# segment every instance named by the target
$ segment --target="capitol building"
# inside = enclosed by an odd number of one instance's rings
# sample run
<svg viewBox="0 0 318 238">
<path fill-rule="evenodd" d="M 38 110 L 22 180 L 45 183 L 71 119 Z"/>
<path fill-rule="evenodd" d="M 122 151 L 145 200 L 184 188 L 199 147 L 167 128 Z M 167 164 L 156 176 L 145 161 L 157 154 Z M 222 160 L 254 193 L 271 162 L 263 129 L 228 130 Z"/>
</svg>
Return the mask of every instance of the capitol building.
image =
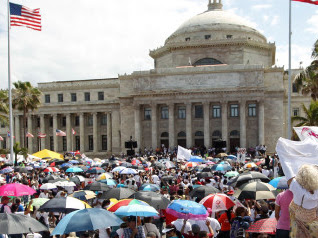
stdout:
<svg viewBox="0 0 318 238">
<path fill-rule="evenodd" d="M 39 83 L 38 88 L 43 92 L 40 109 L 28 115 L 27 131 L 33 134 L 35 138 L 28 138 L 28 146 L 31 153 L 46 148 L 62 153 L 66 151 L 79 150 L 89 156 L 95 157 L 126 152 L 125 143 L 131 137 L 138 142 L 138 148 L 156 148 L 161 146 L 172 147 L 179 145 L 185 147 L 200 146 L 211 147 L 214 140 L 222 139 L 227 142 L 227 151 L 233 151 L 235 147 L 249 148 L 260 144 L 267 145 L 267 152 L 274 153 L 278 137 L 287 137 L 287 98 L 288 74 L 283 67 L 276 66 L 276 48 L 275 43 L 268 42 L 265 36 L 244 19 L 224 10 L 221 0 L 209 0 L 207 10 L 187 20 L 166 39 L 163 46 L 149 52 L 154 61 L 154 68 L 146 71 L 136 71 L 131 74 L 120 75 L 115 78 Z M 292 96 L 292 115 L 303 115 L 301 103 L 309 104 L 311 99 L 293 91 Z M 14 114 L 14 132 L 16 141 L 23 141 L 22 113 L 17 111 Z M 66 132 L 66 137 L 55 136 L 56 129 Z M 46 138 L 40 139 L 36 136 L 38 132 L 46 133 Z M 7 129 L 1 128 L 0 135 L 5 138 Z M 0 145 L 9 147 L 8 138 Z M 294 77 L 300 69 L 292 71 Z M 73 136 L 72 128 L 77 132 Z"/>
</svg>

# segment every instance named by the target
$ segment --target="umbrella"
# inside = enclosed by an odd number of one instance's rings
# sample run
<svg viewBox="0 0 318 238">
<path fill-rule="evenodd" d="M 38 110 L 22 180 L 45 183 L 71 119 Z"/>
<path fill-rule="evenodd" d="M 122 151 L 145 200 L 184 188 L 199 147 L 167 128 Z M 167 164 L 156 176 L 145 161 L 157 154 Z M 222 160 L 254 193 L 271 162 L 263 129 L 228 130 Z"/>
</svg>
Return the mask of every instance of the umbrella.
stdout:
<svg viewBox="0 0 318 238">
<path fill-rule="evenodd" d="M 79 185 L 81 182 L 79 178 L 77 177 L 72 177 L 68 180 L 76 184 L 77 185 Z"/>
<path fill-rule="evenodd" d="M 84 190 L 99 191 L 108 191 L 110 189 L 106 184 L 99 182 L 93 182 L 95 183 L 88 184 L 84 189 Z"/>
<path fill-rule="evenodd" d="M 67 169 L 66 172 L 70 172 L 74 173 L 79 172 L 83 172 L 83 169 L 82 169 L 78 167 L 71 167 Z"/>
<path fill-rule="evenodd" d="M 115 198 L 119 200 L 124 199 L 129 197 L 136 192 L 128 188 L 124 188 L 120 187 L 121 188 L 113 188 L 103 193 L 102 197 L 100 198 L 105 199 Z"/>
<path fill-rule="evenodd" d="M 3 234 L 9 234 L 7 235 L 14 234 L 20 234 L 34 232 L 36 232 L 45 231 L 49 229 L 41 223 L 35 219 L 29 216 L 17 214 L 13 214 L 4 213 L 0 214 L 0 233 Z"/>
<path fill-rule="evenodd" d="M 233 155 L 228 155 L 227 158 L 235 160 L 237 159 L 237 157 Z"/>
<path fill-rule="evenodd" d="M 130 168 L 126 168 L 122 170 L 121 169 L 120 174 L 137 174 L 138 172 L 134 169 Z"/>
<path fill-rule="evenodd" d="M 45 198 L 34 198 L 36 199 L 32 199 L 32 206 L 36 207 L 40 207 L 41 206 L 45 203 L 51 199 Z"/>
<path fill-rule="evenodd" d="M 30 187 L 26 185 L 15 183 L 10 183 L 12 184 L 7 184 L 0 187 L 0 196 L 13 196 L 17 197 L 27 195 L 31 195 L 35 193 L 36 193 L 36 191 Z"/>
<path fill-rule="evenodd" d="M 33 154 L 32 155 L 36 157 L 43 158 L 48 158 L 46 157 L 54 158 L 58 158 L 63 159 L 63 155 L 60 154 L 53 151 L 52 151 L 45 149 L 43 150 L 42 150 Z"/>
<path fill-rule="evenodd" d="M 207 172 L 205 171 L 197 174 L 197 177 L 198 179 L 203 178 L 209 178 L 213 177 L 213 174 L 209 171 L 211 171 L 211 168 L 209 168 Z"/>
<path fill-rule="evenodd" d="M 115 180 L 111 179 L 106 179 L 104 180 L 99 180 L 99 182 L 103 183 L 109 186 L 117 186 L 117 184 Z"/>
<path fill-rule="evenodd" d="M 286 177 L 285 176 L 283 177 L 279 177 L 275 178 L 268 183 L 274 187 L 274 188 L 281 189 L 286 189 L 290 188 L 288 186 Z"/>
<path fill-rule="evenodd" d="M 210 194 L 213 194 L 221 192 L 216 188 L 211 186 L 201 186 L 199 187 L 198 187 L 194 189 L 190 192 L 190 197 L 196 197 L 201 200 L 202 199 Z"/>
<path fill-rule="evenodd" d="M 123 206 L 116 210 L 115 214 L 121 216 L 141 216 L 146 217 L 157 216 L 158 214 L 158 213 L 153 207 L 146 205 L 140 205 L 134 204 L 136 205 Z"/>
<path fill-rule="evenodd" d="M 86 172 L 87 173 L 98 174 L 106 172 L 105 171 L 105 170 L 99 167 L 91 167 L 93 168 L 89 168 Z"/>
<path fill-rule="evenodd" d="M 146 191 L 154 191 L 152 192 L 160 191 L 160 187 L 156 184 L 151 184 L 145 183 L 147 184 L 142 184 L 139 188 L 139 190 Z"/>
<path fill-rule="evenodd" d="M 167 213 L 172 215 L 181 219 L 204 220 L 208 217 L 208 213 L 206 208 L 201 204 L 188 200 L 173 200 L 167 208 L 166 211 Z"/>
<path fill-rule="evenodd" d="M 55 184 L 49 183 L 44 183 L 46 184 L 41 184 L 43 185 L 39 188 L 42 190 L 46 190 L 55 189 L 57 188 Z"/>
<path fill-rule="evenodd" d="M 7 167 L 3 169 L 0 171 L 1 174 L 10 173 L 14 171 L 15 170 L 10 167 Z"/>
<path fill-rule="evenodd" d="M 164 164 L 166 168 L 170 169 L 171 168 L 175 168 L 176 167 L 174 163 L 171 161 L 164 161 L 163 164 Z"/>
<path fill-rule="evenodd" d="M 79 161 L 75 160 L 70 160 L 69 162 L 73 164 L 79 164 Z"/>
<path fill-rule="evenodd" d="M 236 197 L 240 200 L 247 199 L 261 200 L 262 199 L 275 199 L 276 195 L 275 192 L 275 188 L 271 185 L 267 183 L 257 181 L 255 182 L 251 182 L 241 185 L 234 195 Z"/>
<path fill-rule="evenodd" d="M 55 175 L 50 175 L 46 177 L 42 180 L 42 183 L 48 183 L 49 180 L 53 180 L 61 178 Z"/>
<path fill-rule="evenodd" d="M 194 162 L 189 162 L 184 165 L 187 167 L 191 167 L 191 168 L 199 166 L 198 165 L 198 163 Z"/>
<path fill-rule="evenodd" d="M 154 167 L 156 167 L 160 169 L 164 169 L 164 167 L 165 167 L 163 163 L 159 162 L 155 162 L 153 166 Z"/>
<path fill-rule="evenodd" d="M 202 204 L 207 208 L 211 208 L 213 212 L 219 212 L 217 211 L 227 210 L 235 205 L 235 204 L 231 199 L 231 198 L 224 194 L 212 194 L 214 195 L 210 195 L 204 198 L 200 201 L 200 204 Z"/>
<path fill-rule="evenodd" d="M 217 163 L 220 161 L 220 158 L 214 158 L 213 157 L 212 162 Z"/>
<path fill-rule="evenodd" d="M 77 167 L 81 168 L 85 173 L 88 169 L 88 167 L 84 165 L 81 165 Z"/>
<path fill-rule="evenodd" d="M 261 233 L 272 234 L 272 235 L 276 234 L 276 230 L 277 222 L 276 218 L 266 218 L 268 219 L 263 219 L 259 220 L 250 226 L 246 231 L 246 232 L 253 233 Z"/>
<path fill-rule="evenodd" d="M 135 204 L 140 205 L 150 206 L 145 202 L 140 200 L 134 199 L 121 199 L 123 200 L 119 200 L 118 202 L 107 208 L 107 210 L 111 212 L 115 212 L 116 210 L 122 206 L 135 205 Z"/>
<path fill-rule="evenodd" d="M 58 178 L 56 179 L 47 181 L 49 182 L 47 183 L 51 183 L 64 182 L 68 182 L 68 180 L 63 178 Z"/>
<path fill-rule="evenodd" d="M 14 170 L 15 172 L 24 173 L 29 173 L 30 172 L 27 168 L 23 167 L 25 168 L 21 167 L 15 167 Z"/>
<path fill-rule="evenodd" d="M 251 162 L 246 164 L 245 163 L 244 168 L 253 168 L 258 167 L 255 163 Z"/>
<path fill-rule="evenodd" d="M 113 172 L 119 172 L 123 170 L 124 169 L 126 168 L 122 166 L 117 166 L 119 167 L 115 167 L 112 171 Z"/>
<path fill-rule="evenodd" d="M 65 167 L 70 167 L 74 165 L 71 163 L 62 163 L 64 164 L 60 165 L 62 168 Z"/>
<path fill-rule="evenodd" d="M 223 176 L 228 177 L 234 177 L 239 175 L 240 174 L 236 171 L 230 171 L 228 172 Z"/>
<path fill-rule="evenodd" d="M 191 156 L 189 160 L 187 161 L 190 162 L 194 162 L 199 163 L 204 161 L 205 160 L 200 157 L 196 156 Z"/>
<path fill-rule="evenodd" d="M 77 185 L 73 182 L 69 181 L 58 181 L 54 183 L 56 186 L 63 187 L 74 187 Z"/>
<path fill-rule="evenodd" d="M 211 170 L 216 171 L 228 171 L 232 169 L 232 167 L 230 165 L 226 164 L 216 164 L 212 166 Z"/>
<path fill-rule="evenodd" d="M 163 176 L 162 179 L 164 181 L 168 181 L 176 179 L 172 176 L 168 175 L 169 176 Z"/>
<path fill-rule="evenodd" d="M 211 172 L 211 167 L 206 167 L 202 169 L 201 173 L 204 172 Z M 199 175 L 199 174 L 198 173 L 198 175 Z"/>
<path fill-rule="evenodd" d="M 93 231 L 99 229 L 105 229 L 111 226 L 119 226 L 123 221 L 115 215 L 108 211 L 104 209 L 98 208 L 92 208 L 90 209 L 85 209 L 77 211 L 72 212 L 68 214 L 58 223 L 56 227 L 53 231 L 51 235 L 56 235 L 69 234 L 70 232 L 89 231 Z"/>
<path fill-rule="evenodd" d="M 78 199 L 84 201 L 91 199 L 96 197 L 96 195 L 93 191 L 85 190 L 79 190 L 81 191 L 77 191 L 70 195 L 70 196 Z"/>
<path fill-rule="evenodd" d="M 58 197 L 60 198 L 55 198 L 51 199 L 42 205 L 39 209 L 41 211 L 51 212 L 55 212 L 68 213 L 77 210 L 84 209 L 90 207 L 88 204 L 86 204 L 80 200 L 73 197 Z"/>
<path fill-rule="evenodd" d="M 157 209 L 157 210 L 162 209 L 166 209 L 169 204 L 170 204 L 170 200 L 165 197 L 161 194 L 156 193 L 151 191 L 139 191 L 129 197 L 141 200 L 148 203 L 151 206 Z"/>
<path fill-rule="evenodd" d="M 113 175 L 109 173 L 103 173 L 99 175 L 96 180 L 99 181 L 97 180 L 101 180 L 112 179 L 113 177 Z"/>
<path fill-rule="evenodd" d="M 141 164 L 141 161 L 137 159 L 133 159 L 131 164 L 133 165 L 137 165 Z"/>
<path fill-rule="evenodd" d="M 259 172 L 251 171 L 250 172 L 246 172 L 239 175 L 240 176 L 235 177 L 228 181 L 228 185 L 230 185 L 233 187 L 238 187 L 245 183 L 246 183 L 251 180 L 260 180 L 263 182 L 269 182 L 270 180 L 267 176 Z"/>
<path fill-rule="evenodd" d="M 225 157 L 229 156 L 225 153 L 220 153 L 218 154 L 214 157 L 219 158 Z"/>
<path fill-rule="evenodd" d="M 132 164 L 127 162 L 125 162 L 120 165 L 126 168 L 131 168 L 132 166 Z"/>
<path fill-rule="evenodd" d="M 54 167 L 48 167 L 43 171 L 46 172 L 59 172 L 59 169 L 58 169 Z"/>
</svg>

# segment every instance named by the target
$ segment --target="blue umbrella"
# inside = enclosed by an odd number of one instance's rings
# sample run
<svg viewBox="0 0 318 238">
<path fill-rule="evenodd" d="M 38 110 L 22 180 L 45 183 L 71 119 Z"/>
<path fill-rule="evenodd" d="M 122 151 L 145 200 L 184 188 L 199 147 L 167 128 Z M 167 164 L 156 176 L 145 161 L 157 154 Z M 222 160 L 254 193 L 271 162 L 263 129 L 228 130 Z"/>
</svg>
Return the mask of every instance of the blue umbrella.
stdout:
<svg viewBox="0 0 318 238">
<path fill-rule="evenodd" d="M 123 187 L 124 188 L 128 187 L 124 184 L 119 184 L 118 183 L 117 188 Z"/>
<path fill-rule="evenodd" d="M 99 182 L 103 183 L 110 186 L 116 186 L 117 184 L 115 180 L 111 179 L 106 179 L 104 180 L 100 180 Z"/>
<path fill-rule="evenodd" d="M 187 161 L 190 162 L 203 162 L 204 160 L 198 156 L 191 156 L 189 160 Z"/>
<path fill-rule="evenodd" d="M 279 177 L 272 179 L 269 183 L 269 184 L 278 189 L 288 189 L 288 187 L 287 180 L 285 176 L 281 177 Z"/>
<path fill-rule="evenodd" d="M 84 171 L 80 168 L 76 167 L 71 167 L 67 169 L 66 172 L 70 172 L 74 173 L 78 172 L 82 172 Z"/>
<path fill-rule="evenodd" d="M 7 167 L 3 169 L 0 171 L 1 174 L 10 173 L 14 171 L 11 167 Z"/>
<path fill-rule="evenodd" d="M 179 218 L 186 219 L 201 220 L 206 219 L 208 215 L 208 211 L 207 210 L 203 205 L 190 200 L 175 200 L 167 207 L 166 211 L 167 213 Z"/>
<path fill-rule="evenodd" d="M 233 155 L 228 155 L 227 158 L 235 160 L 237 159 L 237 157 Z"/>
<path fill-rule="evenodd" d="M 90 208 L 88 209 L 84 209 L 72 212 L 68 214 L 61 220 L 59 222 L 56 227 L 53 231 L 51 235 L 58 235 L 69 234 L 70 232 L 89 231 L 93 231 L 99 229 L 105 229 L 111 226 L 119 226 L 123 221 L 112 213 L 104 209 L 98 208 Z"/>
<path fill-rule="evenodd" d="M 214 171 L 227 171 L 232 169 L 232 167 L 230 165 L 226 164 L 216 164 L 212 166 L 211 170 Z"/>
<path fill-rule="evenodd" d="M 79 164 L 79 161 L 75 160 L 72 160 L 68 162 L 71 162 L 69 163 L 75 164 Z"/>
<path fill-rule="evenodd" d="M 160 187 L 158 185 L 154 184 L 144 184 L 140 186 L 139 190 L 146 191 L 154 191 L 152 192 L 160 191 Z"/>
<path fill-rule="evenodd" d="M 151 207 L 152 206 L 140 205 L 135 204 L 133 205 L 123 206 L 116 210 L 115 214 L 119 216 L 139 216 L 146 217 L 157 216 L 158 214 L 158 213 L 155 208 Z"/>
<path fill-rule="evenodd" d="M 73 165 L 70 163 L 64 163 L 60 166 L 63 167 L 71 167 Z"/>
</svg>

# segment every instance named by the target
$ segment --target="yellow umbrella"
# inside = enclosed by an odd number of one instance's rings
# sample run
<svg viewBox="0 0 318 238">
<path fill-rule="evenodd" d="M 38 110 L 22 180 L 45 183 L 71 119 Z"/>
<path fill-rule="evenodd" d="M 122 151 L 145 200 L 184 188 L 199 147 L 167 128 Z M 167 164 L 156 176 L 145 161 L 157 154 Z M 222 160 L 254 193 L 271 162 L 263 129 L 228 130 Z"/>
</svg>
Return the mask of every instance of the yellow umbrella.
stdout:
<svg viewBox="0 0 318 238">
<path fill-rule="evenodd" d="M 45 149 L 43 150 L 42 150 L 31 155 L 41 158 L 47 158 L 45 157 L 58 158 L 63 159 L 63 155 L 60 154 L 56 152 Z"/>
</svg>

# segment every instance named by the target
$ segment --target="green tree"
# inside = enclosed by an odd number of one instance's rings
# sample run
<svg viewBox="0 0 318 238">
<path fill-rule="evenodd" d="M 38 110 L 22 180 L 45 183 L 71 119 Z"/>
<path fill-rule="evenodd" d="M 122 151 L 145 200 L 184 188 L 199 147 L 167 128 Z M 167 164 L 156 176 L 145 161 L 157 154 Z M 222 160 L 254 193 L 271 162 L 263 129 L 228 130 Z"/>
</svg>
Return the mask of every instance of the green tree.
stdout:
<svg viewBox="0 0 318 238">
<path fill-rule="evenodd" d="M 13 92 L 13 95 L 12 104 L 14 108 L 19 110 L 23 112 L 23 127 L 24 135 L 23 146 L 26 146 L 26 140 L 27 138 L 25 137 L 27 128 L 26 129 L 27 117 L 28 113 L 37 109 L 40 104 L 40 99 L 41 91 L 37 88 L 33 87 L 30 82 L 25 82 L 17 81 L 19 82 L 14 82 L 13 84 L 15 88 Z"/>
<path fill-rule="evenodd" d="M 8 117 L 9 113 L 8 102 L 8 91 L 6 90 L 0 90 L 0 123 L 3 124 L 7 125 L 9 121 Z"/>
<path fill-rule="evenodd" d="M 21 143 L 17 142 L 13 145 L 13 149 L 15 156 L 15 166 L 19 165 L 18 164 L 17 160 L 18 156 L 18 155 L 22 155 L 26 158 L 28 155 L 28 149 L 26 148 L 22 148 L 21 149 L 20 144 Z"/>
<path fill-rule="evenodd" d="M 295 125 L 297 126 L 295 127 L 308 126 L 318 126 L 318 101 L 312 101 L 308 108 L 303 104 L 302 105 L 303 110 L 305 114 L 305 116 L 304 117 L 298 116 L 294 116 L 291 118 L 292 122 L 299 121 L 299 123 Z"/>
</svg>

